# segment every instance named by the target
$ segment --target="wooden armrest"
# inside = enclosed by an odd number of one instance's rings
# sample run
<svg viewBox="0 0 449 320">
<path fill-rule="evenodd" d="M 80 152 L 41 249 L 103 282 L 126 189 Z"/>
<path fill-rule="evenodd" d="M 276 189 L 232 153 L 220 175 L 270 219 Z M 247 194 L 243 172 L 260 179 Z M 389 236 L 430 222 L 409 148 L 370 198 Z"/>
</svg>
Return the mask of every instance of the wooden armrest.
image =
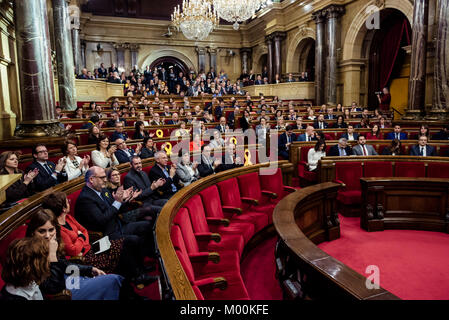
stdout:
<svg viewBox="0 0 449 320">
<path fill-rule="evenodd" d="M 222 225 L 226 227 L 229 226 L 230 222 L 229 219 L 223 218 L 207 217 L 207 222 L 212 225 Z"/>
<path fill-rule="evenodd" d="M 198 286 L 207 290 L 212 290 L 216 288 L 220 289 L 221 290 L 225 290 L 227 287 L 227 282 L 225 278 L 223 277 L 217 277 L 215 278 L 208 278 L 195 281 L 194 284 Z"/>
<path fill-rule="evenodd" d="M 225 212 L 239 215 L 242 214 L 243 210 L 240 208 L 229 206 L 222 206 L 223 211 Z"/>
<path fill-rule="evenodd" d="M 344 182 L 340 180 L 336 180 L 333 182 L 341 184 L 343 188 L 346 188 L 346 184 Z"/>
<path fill-rule="evenodd" d="M 195 237 L 196 237 L 198 241 L 208 241 L 208 242 L 212 240 L 218 243 L 221 241 L 221 235 L 217 233 L 212 233 L 208 232 L 210 233 L 195 233 Z"/>
<path fill-rule="evenodd" d="M 284 186 L 284 191 L 290 192 L 291 193 L 296 191 L 296 189 L 292 187 L 288 186 Z"/>
<path fill-rule="evenodd" d="M 253 205 L 257 206 L 259 203 L 260 202 L 256 199 L 247 197 L 241 197 L 242 202 L 252 205 Z"/>
<path fill-rule="evenodd" d="M 189 254 L 189 259 L 190 257 L 191 262 L 196 263 L 206 263 L 209 261 L 210 261 L 217 264 L 220 260 L 220 256 L 218 252 L 198 252 L 200 253 Z"/>
<path fill-rule="evenodd" d="M 55 294 L 47 294 L 45 295 L 45 299 L 52 300 L 70 300 L 72 299 L 72 295 L 70 290 L 65 289 L 59 293 Z"/>
<path fill-rule="evenodd" d="M 278 195 L 275 193 L 270 191 L 262 190 L 261 192 L 262 194 L 267 196 L 272 199 L 274 199 L 278 198 Z"/>
</svg>

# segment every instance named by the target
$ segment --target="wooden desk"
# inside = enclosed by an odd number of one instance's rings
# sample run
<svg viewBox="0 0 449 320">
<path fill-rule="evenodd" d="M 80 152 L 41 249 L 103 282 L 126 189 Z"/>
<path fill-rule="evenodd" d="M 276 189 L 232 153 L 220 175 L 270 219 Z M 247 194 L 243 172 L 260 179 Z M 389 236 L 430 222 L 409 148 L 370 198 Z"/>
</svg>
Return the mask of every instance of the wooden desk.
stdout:
<svg viewBox="0 0 449 320">
<path fill-rule="evenodd" d="M 20 179 L 23 176 L 20 174 L 10 174 L 8 175 L 0 175 L 0 204 L 4 202 L 6 199 L 6 192 L 5 194 L 6 189 Z"/>
<path fill-rule="evenodd" d="M 361 218 L 361 228 L 370 231 L 382 231 L 386 229 L 408 229 L 417 230 L 436 231 L 449 233 L 449 179 L 427 178 L 393 178 L 361 178 L 362 197 Z"/>
</svg>

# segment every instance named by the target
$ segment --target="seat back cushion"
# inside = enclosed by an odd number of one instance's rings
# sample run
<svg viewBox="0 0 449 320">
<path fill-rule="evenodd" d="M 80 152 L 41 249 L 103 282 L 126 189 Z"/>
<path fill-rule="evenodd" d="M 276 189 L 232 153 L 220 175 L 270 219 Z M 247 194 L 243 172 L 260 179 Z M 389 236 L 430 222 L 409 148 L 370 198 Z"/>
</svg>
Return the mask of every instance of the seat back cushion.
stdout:
<svg viewBox="0 0 449 320">
<path fill-rule="evenodd" d="M 199 195 L 195 195 L 187 201 L 184 206 L 188 209 L 189 214 L 193 229 L 195 233 L 210 232 L 207 222 L 202 200 Z"/>
<path fill-rule="evenodd" d="M 221 201 L 218 189 L 216 185 L 213 185 L 205 189 L 200 192 L 200 195 L 202 199 L 206 215 L 208 217 L 220 218 L 224 218 L 224 216 L 221 205 Z"/>
<path fill-rule="evenodd" d="M 183 242 L 182 233 L 178 225 L 173 225 L 171 231 L 171 235 L 172 242 L 175 248 L 176 253 L 185 273 L 186 273 L 188 279 L 191 283 L 195 280 L 193 268 L 189 258 Z"/>
<path fill-rule="evenodd" d="M 282 197 L 283 193 L 283 185 L 284 187 L 283 181 L 282 172 L 280 168 L 277 168 L 277 169 L 274 175 L 268 175 L 263 173 L 268 173 L 268 170 L 261 168 L 261 170 L 259 176 L 261 190 L 264 190 L 276 193 L 279 197 Z"/>
<path fill-rule="evenodd" d="M 336 174 L 336 180 L 343 181 L 346 185 L 346 190 L 361 190 L 360 183 L 360 179 L 363 175 L 363 170 L 361 162 L 337 162 L 335 170 Z"/>
<path fill-rule="evenodd" d="M 70 210 L 69 214 L 72 216 L 76 215 L 75 214 L 75 207 L 76 201 L 78 197 L 82 190 L 83 189 L 80 189 L 66 196 L 69 201 L 70 205 Z"/>
<path fill-rule="evenodd" d="M 190 219 L 189 214 L 186 208 L 181 208 L 175 216 L 174 223 L 179 226 L 182 234 L 182 238 L 184 239 L 185 246 L 189 254 L 190 253 L 195 253 L 199 252 L 199 248 L 194 233 Z"/>
<path fill-rule="evenodd" d="M 395 176 L 398 177 L 425 177 L 426 172 L 425 171 L 425 163 L 421 162 L 396 162 L 395 165 Z"/>
<path fill-rule="evenodd" d="M 431 162 L 428 164 L 427 173 L 427 177 L 432 178 L 449 178 L 449 163 L 437 163 Z"/>
<path fill-rule="evenodd" d="M 260 185 L 258 172 L 253 172 L 251 173 L 246 174 L 239 176 L 238 175 L 237 181 L 238 179 L 239 188 L 241 196 L 246 197 L 253 198 L 258 200 L 262 200 L 261 188 Z"/>
<path fill-rule="evenodd" d="M 236 207 L 241 209 L 242 205 L 238 183 L 236 178 L 232 178 L 218 183 L 218 187 L 221 199 L 222 205 L 227 206 L 231 206 Z"/>
<path fill-rule="evenodd" d="M 367 177 L 392 177 L 393 175 L 393 169 L 392 164 L 391 162 L 373 161 L 368 161 L 364 163 L 364 176 Z"/>
</svg>

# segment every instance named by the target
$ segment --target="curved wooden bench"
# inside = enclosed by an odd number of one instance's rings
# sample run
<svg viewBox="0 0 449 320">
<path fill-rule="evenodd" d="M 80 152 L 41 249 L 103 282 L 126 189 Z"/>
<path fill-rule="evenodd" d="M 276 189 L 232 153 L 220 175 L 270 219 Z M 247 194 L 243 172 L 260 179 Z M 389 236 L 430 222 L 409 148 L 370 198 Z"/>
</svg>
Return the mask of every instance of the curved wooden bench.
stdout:
<svg viewBox="0 0 449 320">
<path fill-rule="evenodd" d="M 320 249 L 315 244 L 335 239 L 337 235 L 338 223 L 334 216 L 336 215 L 335 201 L 340 184 L 328 182 L 299 190 L 289 195 L 279 202 L 274 211 L 273 222 L 280 239 L 276 249 L 278 277 L 286 295 L 296 299 L 369 300 L 395 300 L 399 298 L 382 288 L 376 289 L 368 289 L 366 285 L 367 279 Z"/>
</svg>

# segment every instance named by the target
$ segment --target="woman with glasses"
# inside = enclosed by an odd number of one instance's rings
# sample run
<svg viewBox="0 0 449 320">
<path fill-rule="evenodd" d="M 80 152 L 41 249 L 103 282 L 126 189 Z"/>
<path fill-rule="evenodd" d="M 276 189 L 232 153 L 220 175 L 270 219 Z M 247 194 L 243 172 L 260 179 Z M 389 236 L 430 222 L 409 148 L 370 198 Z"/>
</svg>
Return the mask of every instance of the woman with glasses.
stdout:
<svg viewBox="0 0 449 320">
<path fill-rule="evenodd" d="M 62 153 L 65 155 L 66 161 L 65 170 L 68 177 L 68 181 L 77 178 L 81 176 L 89 169 L 90 157 L 88 154 L 82 160 L 78 155 L 77 147 L 75 142 L 70 140 L 65 142 L 65 143 L 61 149 Z"/>
<path fill-rule="evenodd" d="M 99 142 L 97 143 L 96 150 L 93 150 L 91 154 L 92 162 L 94 166 L 98 166 L 104 168 L 110 167 L 116 165 L 120 165 L 114 153 L 118 148 L 114 145 L 110 145 L 108 136 L 103 135 L 99 138 Z"/>
</svg>

